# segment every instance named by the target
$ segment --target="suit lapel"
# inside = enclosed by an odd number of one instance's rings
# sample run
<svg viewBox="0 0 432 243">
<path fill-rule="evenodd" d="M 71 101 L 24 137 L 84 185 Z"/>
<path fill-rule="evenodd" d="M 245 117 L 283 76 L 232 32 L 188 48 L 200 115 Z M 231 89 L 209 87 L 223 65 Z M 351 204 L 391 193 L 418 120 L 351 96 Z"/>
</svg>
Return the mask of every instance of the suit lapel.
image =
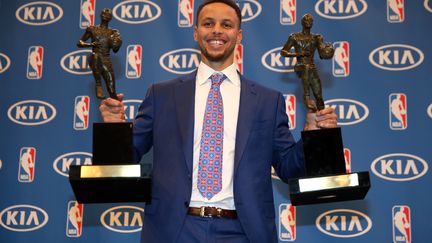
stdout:
<svg viewBox="0 0 432 243">
<path fill-rule="evenodd" d="M 196 81 L 195 83 L 196 72 L 191 74 L 180 78 L 180 82 L 176 86 L 174 89 L 174 95 L 175 105 L 177 113 L 177 120 L 182 143 L 183 151 L 187 168 L 190 174 L 192 173 L 193 155 L 193 146 L 194 124 L 194 111 L 195 93 L 195 89 Z"/>
<path fill-rule="evenodd" d="M 235 154 L 234 163 L 234 173 L 236 173 L 238 167 L 245 149 L 249 136 L 250 131 L 252 127 L 255 116 L 255 112 L 257 105 L 259 96 L 256 91 L 253 83 L 247 80 L 241 75 L 241 87 L 240 102 L 238 120 L 237 125 Z"/>
</svg>

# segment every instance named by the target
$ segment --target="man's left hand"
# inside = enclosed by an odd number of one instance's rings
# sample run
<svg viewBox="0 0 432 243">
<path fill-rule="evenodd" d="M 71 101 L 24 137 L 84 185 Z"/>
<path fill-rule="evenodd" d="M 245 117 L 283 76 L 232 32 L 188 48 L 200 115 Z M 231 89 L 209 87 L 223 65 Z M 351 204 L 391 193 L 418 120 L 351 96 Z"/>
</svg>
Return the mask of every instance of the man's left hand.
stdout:
<svg viewBox="0 0 432 243">
<path fill-rule="evenodd" d="M 309 112 L 306 117 L 306 123 L 304 129 L 305 131 L 310 130 L 315 130 L 325 128 L 333 128 L 337 127 L 337 116 L 333 108 L 329 107 L 327 107 L 322 110 L 315 112 Z"/>
</svg>

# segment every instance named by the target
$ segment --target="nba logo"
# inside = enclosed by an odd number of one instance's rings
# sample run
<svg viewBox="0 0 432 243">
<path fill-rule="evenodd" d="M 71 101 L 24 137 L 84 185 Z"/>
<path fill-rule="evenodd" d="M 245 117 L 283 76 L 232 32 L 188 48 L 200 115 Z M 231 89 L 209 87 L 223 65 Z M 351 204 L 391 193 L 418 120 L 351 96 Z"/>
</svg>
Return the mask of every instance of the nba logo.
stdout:
<svg viewBox="0 0 432 243">
<path fill-rule="evenodd" d="M 280 23 L 283 25 L 294 25 L 296 22 L 296 0 L 280 0 Z"/>
<path fill-rule="evenodd" d="M 193 24 L 193 16 L 194 4 L 194 0 L 179 0 L 178 7 L 178 26 L 181 27 L 191 27 Z"/>
<path fill-rule="evenodd" d="M 235 49 L 234 56 L 234 62 L 237 63 L 237 70 L 241 73 L 239 74 L 243 74 L 243 45 L 241 44 L 237 44 Z"/>
<path fill-rule="evenodd" d="M 83 211 L 84 205 L 80 204 L 76 201 L 69 201 L 68 203 L 67 216 L 66 235 L 69 237 L 80 237 L 82 233 L 83 215 Z"/>
<path fill-rule="evenodd" d="M 74 121 L 73 128 L 76 130 L 85 130 L 88 128 L 89 122 L 89 108 L 90 100 L 89 96 L 78 96 L 75 98 L 74 111 Z"/>
<path fill-rule="evenodd" d="M 27 75 L 28 80 L 29 79 L 41 79 L 42 75 L 43 63 L 44 48 L 41 46 L 31 46 L 28 51 Z"/>
<path fill-rule="evenodd" d="M 296 98 L 294 95 L 290 94 L 286 95 L 284 95 L 286 107 L 286 113 L 288 117 L 289 123 L 289 129 L 291 130 L 295 129 L 296 125 Z"/>
<path fill-rule="evenodd" d="M 127 47 L 127 51 L 126 58 L 127 56 L 126 65 L 126 77 L 131 79 L 135 79 L 141 77 L 141 73 L 142 53 L 142 46 L 140 45 L 130 45 Z"/>
<path fill-rule="evenodd" d="M 22 147 L 20 151 L 19 167 L 18 174 L 18 181 L 21 182 L 26 183 L 33 182 L 35 173 L 35 167 L 36 149 L 33 147 Z"/>
<path fill-rule="evenodd" d="M 79 24 L 81 29 L 84 29 L 90 26 L 94 26 L 95 12 L 96 0 L 81 0 L 80 19 L 80 24 Z"/>
<path fill-rule="evenodd" d="M 399 23 L 403 22 L 405 17 L 404 4 L 404 0 L 387 0 L 387 18 L 388 22 L 393 23 Z"/>
<path fill-rule="evenodd" d="M 346 148 L 343 149 L 343 150 L 345 162 L 346 173 L 351 173 L 351 153 L 350 149 Z"/>
<path fill-rule="evenodd" d="M 349 76 L 350 70 L 350 60 L 349 43 L 346 41 L 341 41 L 339 42 L 335 42 L 333 46 L 335 50 L 333 60 L 333 75 L 336 77 L 345 77 Z"/>
<path fill-rule="evenodd" d="M 405 94 L 401 93 L 392 93 L 389 97 L 389 116 L 390 128 L 393 130 L 405 130 L 407 127 L 407 98 Z"/>
<path fill-rule="evenodd" d="M 404 205 L 397 205 L 392 208 L 393 233 L 393 242 L 396 243 L 410 243 L 411 241 L 411 228 L 410 209 L 408 206 Z"/>
<path fill-rule="evenodd" d="M 282 241 L 295 241 L 296 237 L 296 208 L 290 204 L 281 204 L 279 207 L 279 239 Z"/>
</svg>

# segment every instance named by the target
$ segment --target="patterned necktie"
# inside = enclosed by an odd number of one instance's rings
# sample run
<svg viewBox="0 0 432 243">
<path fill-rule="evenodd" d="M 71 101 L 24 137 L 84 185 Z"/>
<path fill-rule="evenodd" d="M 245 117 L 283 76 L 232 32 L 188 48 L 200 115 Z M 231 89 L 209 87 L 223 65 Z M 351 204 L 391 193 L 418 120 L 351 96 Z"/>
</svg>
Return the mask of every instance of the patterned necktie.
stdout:
<svg viewBox="0 0 432 243">
<path fill-rule="evenodd" d="M 226 77 L 223 73 L 214 73 L 211 77 L 211 88 L 209 92 L 206 104 L 203 124 L 200 148 L 198 174 L 198 179 L 197 183 L 198 189 L 203 197 L 210 199 L 222 189 L 222 165 L 223 143 L 223 124 L 224 126 L 223 107 L 222 97 L 220 91 L 220 85 Z"/>
</svg>

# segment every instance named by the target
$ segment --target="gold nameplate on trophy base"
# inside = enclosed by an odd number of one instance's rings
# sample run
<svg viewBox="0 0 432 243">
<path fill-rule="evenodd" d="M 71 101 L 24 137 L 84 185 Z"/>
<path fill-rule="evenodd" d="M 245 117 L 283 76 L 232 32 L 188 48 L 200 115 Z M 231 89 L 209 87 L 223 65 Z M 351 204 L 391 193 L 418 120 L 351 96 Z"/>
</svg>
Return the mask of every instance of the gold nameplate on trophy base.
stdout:
<svg viewBox="0 0 432 243">
<path fill-rule="evenodd" d="M 358 174 L 345 174 L 343 175 L 338 175 L 332 176 L 320 177 L 301 179 L 299 181 L 300 192 L 307 192 L 321 190 L 332 189 L 357 186 L 359 185 Z"/>
<path fill-rule="evenodd" d="M 291 203 L 296 206 L 310 204 L 334 202 L 363 199 L 366 195 L 370 187 L 369 172 L 366 171 L 362 172 L 344 174 L 321 176 L 315 176 L 292 179 L 289 182 Z"/>
<path fill-rule="evenodd" d="M 135 164 L 137 165 L 111 165 L 89 166 L 81 166 L 80 171 L 81 178 L 94 178 L 117 177 L 140 177 L 141 175 L 141 168 L 139 164 Z"/>
<path fill-rule="evenodd" d="M 130 202 L 151 202 L 151 179 L 150 172 L 146 166 L 141 164 L 132 164 L 128 165 L 82 165 L 84 166 L 70 165 L 69 180 L 76 198 L 79 203 L 107 203 Z"/>
</svg>

